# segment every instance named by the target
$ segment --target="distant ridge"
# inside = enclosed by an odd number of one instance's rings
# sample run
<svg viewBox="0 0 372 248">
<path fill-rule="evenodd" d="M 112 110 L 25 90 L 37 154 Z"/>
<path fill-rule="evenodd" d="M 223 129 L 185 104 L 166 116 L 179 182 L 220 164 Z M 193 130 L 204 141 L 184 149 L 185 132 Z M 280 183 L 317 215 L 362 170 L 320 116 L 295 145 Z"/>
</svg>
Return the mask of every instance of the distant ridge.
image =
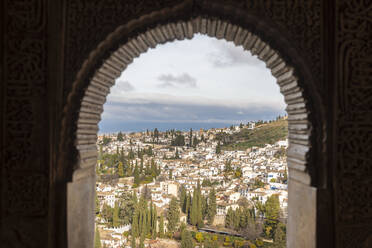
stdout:
<svg viewBox="0 0 372 248">
<path fill-rule="evenodd" d="M 218 138 L 224 143 L 221 147 L 222 150 L 246 150 L 246 149 L 254 146 L 261 147 L 265 146 L 265 144 L 273 144 L 278 141 L 286 139 L 288 136 L 288 123 L 287 118 L 283 118 L 269 123 L 265 123 L 257 125 L 255 129 L 251 130 L 243 128 L 240 132 L 229 135 L 225 134 Z"/>
</svg>

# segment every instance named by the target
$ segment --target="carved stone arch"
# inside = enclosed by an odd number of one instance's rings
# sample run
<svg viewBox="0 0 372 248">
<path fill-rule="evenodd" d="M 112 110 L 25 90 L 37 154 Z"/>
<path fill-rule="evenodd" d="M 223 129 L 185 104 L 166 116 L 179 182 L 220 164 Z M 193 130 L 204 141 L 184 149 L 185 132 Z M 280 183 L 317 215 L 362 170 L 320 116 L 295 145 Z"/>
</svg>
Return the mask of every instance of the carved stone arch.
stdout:
<svg viewBox="0 0 372 248">
<path fill-rule="evenodd" d="M 289 124 L 289 138 L 288 161 L 290 181 L 289 194 L 299 198 L 292 204 L 290 196 L 289 211 L 295 211 L 289 217 L 288 238 L 288 247 L 315 247 L 316 219 L 316 189 L 310 186 L 318 186 L 318 176 L 315 172 L 317 168 L 312 164 L 320 147 L 318 143 L 322 138 L 321 134 L 322 106 L 315 92 L 310 91 L 313 79 L 304 61 L 284 38 L 263 23 L 256 23 L 257 27 L 249 26 L 255 22 L 248 17 L 246 26 L 234 22 L 239 11 L 234 9 L 236 16 L 223 18 L 216 16 L 201 15 L 191 10 L 189 15 L 176 17 L 178 7 L 171 9 L 154 13 L 119 27 L 93 51 L 83 65 L 77 76 L 65 110 L 65 116 L 62 135 L 66 138 L 61 146 L 63 151 L 72 151 L 68 156 L 71 163 L 65 167 L 66 161 L 60 163 L 61 176 L 73 182 L 68 184 L 67 195 L 67 225 L 68 247 L 84 247 L 93 242 L 93 231 L 94 219 L 92 215 L 94 194 L 95 169 L 97 154 L 96 144 L 98 125 L 105 101 L 115 80 L 134 58 L 159 44 L 176 40 L 191 39 L 196 32 L 220 39 L 225 39 L 250 51 L 265 63 L 276 79 L 287 104 L 287 108 Z M 307 208 L 296 210 L 299 204 L 307 204 Z M 274 37 L 278 37 L 277 41 L 268 41 Z M 228 10 L 224 9 L 224 13 L 232 13 Z M 83 203 L 90 205 L 83 207 Z M 173 14 L 167 17 L 168 12 Z"/>
<path fill-rule="evenodd" d="M 297 164 L 289 167 L 297 172 L 292 174 L 292 178 L 307 184 L 311 184 L 311 178 L 307 171 L 307 165 L 310 148 L 311 124 L 308 119 L 309 108 L 303 95 L 303 89 L 299 85 L 298 78 L 293 67 L 287 64 L 279 52 L 273 49 L 259 37 L 251 32 L 227 21 L 198 17 L 186 22 L 170 23 L 158 26 L 128 40 L 128 42 L 121 46 L 106 59 L 95 73 L 90 82 L 81 101 L 75 143 L 79 154 L 79 158 L 74 177 L 79 177 L 79 169 L 89 168 L 96 164 L 96 144 L 98 125 L 106 98 L 115 81 L 132 61 L 150 48 L 155 48 L 157 44 L 161 44 L 175 40 L 192 39 L 194 34 L 198 33 L 233 42 L 237 46 L 241 46 L 263 61 L 276 79 L 287 105 L 286 111 L 288 112 L 290 147 L 288 153 L 288 161 L 290 165 Z"/>
</svg>

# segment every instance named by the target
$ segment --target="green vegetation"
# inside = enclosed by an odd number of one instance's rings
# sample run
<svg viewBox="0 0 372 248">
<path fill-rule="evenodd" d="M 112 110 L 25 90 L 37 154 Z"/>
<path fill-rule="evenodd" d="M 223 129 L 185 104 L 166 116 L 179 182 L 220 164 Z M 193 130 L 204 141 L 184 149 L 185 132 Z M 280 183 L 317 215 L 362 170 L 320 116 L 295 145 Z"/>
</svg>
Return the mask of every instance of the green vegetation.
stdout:
<svg viewBox="0 0 372 248">
<path fill-rule="evenodd" d="M 170 232 L 174 232 L 178 226 L 180 218 L 179 205 L 177 202 L 177 199 L 174 197 L 172 197 L 167 215 L 168 225 L 168 231 Z"/>
<path fill-rule="evenodd" d="M 137 149 L 137 152 L 134 152 L 132 148 L 126 155 L 122 148 L 120 151 L 118 147 L 116 153 L 111 154 L 103 152 L 102 144 L 99 151 L 99 158 L 97 162 L 96 171 L 99 180 L 105 180 L 101 178 L 113 178 L 134 177 L 134 188 L 138 187 L 141 183 L 149 183 L 153 181 L 153 179 L 160 175 L 162 169 L 155 162 L 153 156 L 153 152 L 151 146 L 146 147 L 143 149 Z M 144 164 L 143 156 L 146 155 L 152 157 L 150 161 Z"/>
<path fill-rule="evenodd" d="M 251 130 L 247 129 L 243 129 L 239 132 L 231 135 L 223 134 L 216 138 L 225 142 L 221 147 L 222 150 L 245 150 L 254 146 L 262 147 L 266 144 L 272 144 L 280 140 L 285 139 L 288 135 L 288 123 L 286 119 L 279 119 L 279 120 L 268 123 L 258 125 L 255 129 Z"/>
<path fill-rule="evenodd" d="M 208 201 L 207 211 L 206 215 L 207 215 L 208 224 L 211 225 L 213 224 L 214 218 L 217 212 L 216 195 L 216 193 L 213 187 L 209 194 Z"/>
<path fill-rule="evenodd" d="M 101 248 L 100 232 L 99 231 L 98 227 L 96 227 L 95 234 L 94 248 Z"/>
<path fill-rule="evenodd" d="M 181 248 L 194 248 L 194 243 L 191 235 L 189 231 L 185 229 L 182 231 L 181 240 Z"/>
<path fill-rule="evenodd" d="M 204 226 L 203 219 L 203 212 L 202 205 L 203 197 L 201 193 L 201 189 L 200 184 L 198 181 L 197 188 L 194 190 L 193 195 L 191 202 L 191 211 L 189 215 L 190 215 L 190 224 L 195 226 L 199 227 L 199 228 Z"/>
<path fill-rule="evenodd" d="M 254 208 L 244 207 L 240 207 L 235 210 L 228 209 L 225 219 L 225 227 L 236 231 L 242 235 L 247 239 L 252 240 L 256 240 L 256 246 L 258 247 L 284 248 L 286 243 L 286 226 L 279 220 L 280 211 L 279 196 L 274 194 L 268 198 L 264 205 L 257 201 Z M 264 223 L 256 219 L 255 208 L 256 208 L 260 215 L 264 216 Z M 273 240 L 273 243 L 265 243 L 260 240 L 261 236 Z M 225 240 L 224 245 L 228 246 L 232 245 L 230 241 Z"/>
</svg>

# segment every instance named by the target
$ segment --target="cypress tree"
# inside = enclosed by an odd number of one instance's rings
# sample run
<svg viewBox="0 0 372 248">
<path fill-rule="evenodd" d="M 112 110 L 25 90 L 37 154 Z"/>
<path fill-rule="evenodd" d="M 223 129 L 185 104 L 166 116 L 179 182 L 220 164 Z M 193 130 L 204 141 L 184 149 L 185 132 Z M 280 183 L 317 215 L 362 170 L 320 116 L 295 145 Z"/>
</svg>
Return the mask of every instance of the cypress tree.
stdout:
<svg viewBox="0 0 372 248">
<path fill-rule="evenodd" d="M 186 213 L 186 203 L 187 199 L 186 190 L 184 186 L 185 185 L 181 185 L 180 194 L 180 206 L 182 210 L 183 213 Z"/>
<path fill-rule="evenodd" d="M 197 226 L 199 227 L 203 227 L 204 225 L 203 220 L 203 216 L 202 199 L 200 183 L 198 180 L 197 187 Z"/>
<path fill-rule="evenodd" d="M 94 248 L 101 248 L 100 232 L 99 231 L 98 227 L 96 227 L 95 234 L 95 241 Z"/>
<path fill-rule="evenodd" d="M 179 222 L 180 213 L 179 210 L 179 203 L 178 205 L 177 200 L 174 196 L 171 200 L 167 216 L 168 224 L 168 231 L 170 232 L 174 232 L 176 229 Z"/>
<path fill-rule="evenodd" d="M 203 196 L 202 194 L 201 196 L 200 200 L 201 198 L 202 208 L 202 219 L 204 220 L 207 215 L 208 209 L 208 198 Z"/>
<path fill-rule="evenodd" d="M 100 202 L 98 198 L 96 191 L 95 194 L 95 212 L 97 215 L 100 211 Z"/>
<path fill-rule="evenodd" d="M 132 225 L 132 232 L 131 237 L 132 235 L 131 242 L 131 248 L 136 248 L 136 233 L 135 233 Z"/>
<path fill-rule="evenodd" d="M 125 176 L 124 167 L 123 163 L 120 161 L 118 167 L 118 173 L 119 177 L 124 177 Z"/>
<path fill-rule="evenodd" d="M 154 159 L 151 159 L 151 174 L 153 178 L 156 178 L 158 175 L 157 167 L 154 161 Z"/>
<path fill-rule="evenodd" d="M 117 141 L 123 141 L 124 139 L 123 138 L 123 134 L 120 132 L 122 131 L 120 131 L 117 136 Z"/>
<path fill-rule="evenodd" d="M 193 134 L 193 131 L 191 127 L 190 129 L 189 138 L 189 147 L 192 147 L 192 143 L 193 139 L 192 141 Z"/>
<path fill-rule="evenodd" d="M 241 213 L 240 208 L 237 208 L 235 212 L 234 213 L 234 219 L 233 217 L 234 226 L 235 230 L 238 230 L 240 225 L 240 217 Z"/>
<path fill-rule="evenodd" d="M 140 163 L 139 174 L 143 174 L 143 158 L 141 158 Z"/>
<path fill-rule="evenodd" d="M 193 195 L 191 203 L 190 220 L 191 225 L 196 225 L 198 221 L 198 212 L 197 195 L 197 191 L 198 190 L 194 189 Z"/>
<path fill-rule="evenodd" d="M 178 149 L 176 147 L 175 159 L 180 159 Z"/>
<path fill-rule="evenodd" d="M 208 223 L 209 225 L 213 224 L 214 218 L 216 214 L 217 210 L 216 199 L 216 194 L 214 189 L 213 187 L 209 194 L 208 201 L 207 215 Z"/>
<path fill-rule="evenodd" d="M 152 239 L 155 239 L 156 237 L 156 232 L 157 220 L 156 207 L 155 205 L 151 203 L 150 208 L 151 222 L 150 220 L 151 226 L 150 224 L 151 228 L 150 228 L 151 230 L 151 235 Z"/>
<path fill-rule="evenodd" d="M 118 202 L 115 202 L 115 207 L 114 205 L 113 213 L 112 226 L 114 227 L 118 227 L 120 225 L 119 214 L 119 209 Z"/>
<path fill-rule="evenodd" d="M 190 214 L 191 200 L 191 196 L 190 192 L 188 192 L 186 200 L 185 214 L 187 214 L 187 218 L 189 223 L 191 222 L 190 218 Z"/>
<path fill-rule="evenodd" d="M 164 237 L 164 219 L 163 215 L 160 216 L 159 231 L 159 237 L 162 238 Z"/>
<path fill-rule="evenodd" d="M 221 150 L 220 143 L 219 141 L 216 147 L 216 154 L 221 154 Z"/>
<path fill-rule="evenodd" d="M 229 208 L 226 214 L 225 219 L 225 227 L 230 228 L 232 225 L 233 227 L 233 210 L 230 208 Z"/>
<path fill-rule="evenodd" d="M 193 240 L 191 234 L 188 230 L 184 229 L 182 232 L 181 237 L 181 248 L 194 248 L 194 245 Z"/>
<path fill-rule="evenodd" d="M 145 248 L 144 247 L 145 234 L 143 233 L 141 233 L 140 238 L 140 243 L 139 247 L 141 248 Z"/>
<path fill-rule="evenodd" d="M 134 171 L 134 187 L 137 187 L 140 183 L 140 178 L 139 171 L 137 163 L 136 164 Z"/>
<path fill-rule="evenodd" d="M 173 176 L 173 170 L 169 170 L 169 180 L 172 180 Z"/>
</svg>

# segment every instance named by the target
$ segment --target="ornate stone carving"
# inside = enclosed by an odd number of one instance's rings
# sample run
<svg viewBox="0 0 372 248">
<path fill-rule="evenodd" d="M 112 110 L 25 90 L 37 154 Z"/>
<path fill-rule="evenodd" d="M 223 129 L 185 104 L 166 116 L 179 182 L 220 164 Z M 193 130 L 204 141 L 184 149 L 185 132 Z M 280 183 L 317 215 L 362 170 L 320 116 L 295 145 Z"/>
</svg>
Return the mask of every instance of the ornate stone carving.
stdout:
<svg viewBox="0 0 372 248">
<path fill-rule="evenodd" d="M 6 208 L 1 211 L 1 224 L 6 226 L 7 231 L 2 240 L 2 244 L 19 247 L 45 247 L 47 238 L 42 236 L 47 231 L 48 195 L 48 174 L 47 151 L 48 137 L 46 132 L 48 123 L 46 112 L 47 100 L 46 90 L 47 70 L 47 38 L 46 0 L 9 0 L 2 3 L 6 10 L 2 20 L 6 23 L 4 30 L 3 42 L 4 48 L 3 80 L 4 88 L 4 120 L 3 129 L 5 147 L 2 153 L 3 163 L 1 177 L 2 205 Z M 35 226 L 19 220 L 20 216 L 30 223 L 39 223 L 40 232 L 35 232 Z"/>
<path fill-rule="evenodd" d="M 8 175 L 7 179 L 8 191 L 9 195 L 8 196 L 9 201 L 7 207 L 7 214 L 13 215 L 16 214 L 22 216 L 44 216 L 47 210 L 48 188 L 48 183 L 47 179 L 44 174 L 36 175 Z"/>
<path fill-rule="evenodd" d="M 354 247 L 363 243 L 362 247 L 370 247 L 366 244 L 371 242 L 371 237 L 367 241 L 367 236 L 371 234 L 372 208 L 372 169 L 371 165 L 372 157 L 372 75 L 371 71 L 372 63 L 372 45 L 371 41 L 372 33 L 372 1 L 354 1 L 342 0 L 336 1 L 337 27 L 336 33 L 337 55 L 337 67 L 338 85 L 335 87 L 338 91 L 337 105 L 338 109 L 337 116 L 337 164 L 335 182 L 335 195 L 337 210 L 335 214 L 337 225 L 342 226 L 337 231 L 337 240 L 339 247 Z"/>
<path fill-rule="evenodd" d="M 372 157 L 372 125 L 358 126 L 352 124 L 347 127 L 344 127 L 339 130 L 339 141 L 338 150 L 340 155 L 337 170 L 338 180 L 337 184 L 338 208 L 337 213 L 339 222 L 352 223 L 363 222 L 368 223 L 372 218 L 372 196 L 370 186 L 372 183 L 372 169 L 371 165 Z"/>
<path fill-rule="evenodd" d="M 219 15 L 223 18 L 235 20 L 240 12 L 242 20 L 245 15 L 251 15 L 261 19 L 273 26 L 272 28 L 281 31 L 293 43 L 292 50 L 298 50 L 301 55 L 296 58 L 287 59 L 290 63 L 299 58 L 305 58 L 301 63 L 307 64 L 306 68 L 311 68 L 307 75 L 307 84 L 311 85 L 313 81 L 311 77 L 317 78 L 320 83 L 322 78 L 320 59 L 321 25 L 320 27 L 321 4 L 319 0 L 303 1 L 293 1 L 289 0 L 284 2 L 270 1 L 222 1 L 156 1 L 152 3 L 145 1 L 124 4 L 114 0 L 107 2 L 103 1 L 97 2 L 72 0 L 67 3 L 67 33 L 65 71 L 65 94 L 71 91 L 71 83 L 75 81 L 78 71 L 88 73 L 92 77 L 94 72 L 87 69 L 81 71 L 81 66 L 86 59 L 83 67 L 92 66 L 98 69 L 103 63 L 94 57 L 99 53 L 103 53 L 107 55 L 115 50 L 115 35 L 123 31 L 112 32 L 119 27 L 131 36 L 136 35 L 128 33 L 128 27 L 135 26 L 141 26 L 141 19 L 150 19 L 144 14 L 153 13 L 161 8 L 174 6 L 187 3 L 191 6 L 184 9 L 184 14 L 177 19 L 188 19 L 198 15 L 207 16 Z M 84 88 L 88 86 L 88 79 L 84 78 L 85 82 L 77 82 L 84 86 L 74 90 L 80 99 L 83 95 Z M 100 32 L 95 32 L 90 29 L 99 19 L 100 25 Z M 173 19 L 171 10 L 161 15 L 168 21 Z M 106 80 L 106 76 L 102 73 L 95 77 L 98 81 Z M 130 19 L 134 19 L 133 25 L 121 25 Z M 108 35 L 113 42 L 106 42 Z M 143 30 L 150 27 L 143 24 Z M 176 31 L 176 37 L 182 34 Z M 258 26 L 263 24 L 256 20 Z M 187 29 L 187 25 L 179 24 Z M 314 129 L 319 133 L 322 129 Z M 63 136 L 71 136 L 72 132 Z M 77 121 L 78 116 L 72 117 Z M 208 31 L 201 30 L 201 34 Z M 255 30 L 259 28 L 251 26 Z M 184 34 L 185 38 L 190 34 Z M 213 25 L 217 22 L 211 21 Z M 164 35 L 169 35 L 164 31 Z"/>
</svg>

